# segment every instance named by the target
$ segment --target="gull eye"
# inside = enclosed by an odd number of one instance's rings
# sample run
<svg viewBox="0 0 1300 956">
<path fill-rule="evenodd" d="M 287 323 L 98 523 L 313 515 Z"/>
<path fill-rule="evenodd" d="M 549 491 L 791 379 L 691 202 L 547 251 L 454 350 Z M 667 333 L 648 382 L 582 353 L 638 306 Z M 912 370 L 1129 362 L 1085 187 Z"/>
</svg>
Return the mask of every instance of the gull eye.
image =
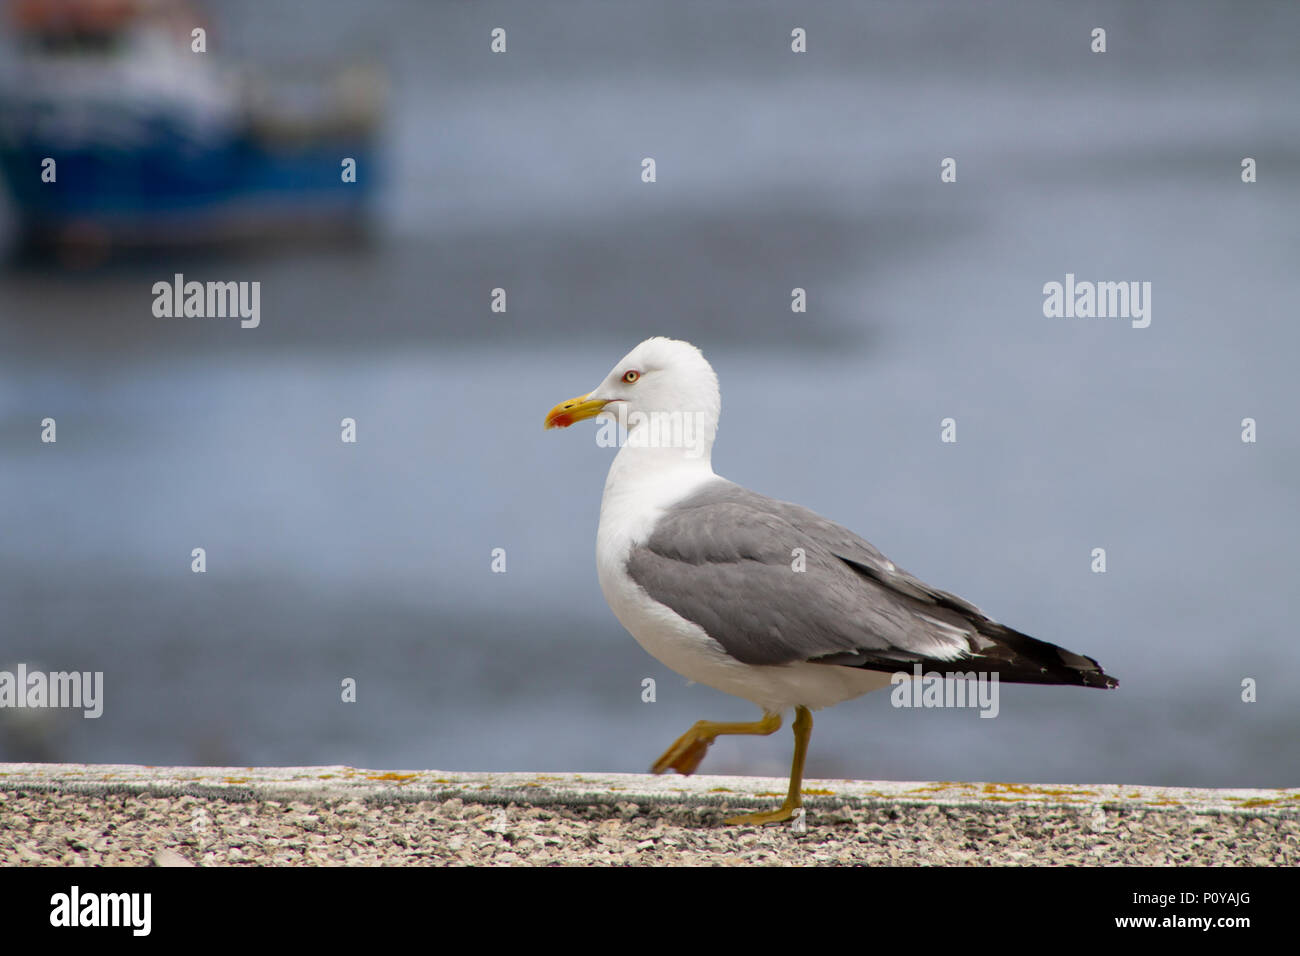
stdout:
<svg viewBox="0 0 1300 956">
<path fill-rule="evenodd" d="M 632 384 L 634 383 L 639 379 L 641 372 L 634 370 L 628 370 L 622 378 L 623 383 Z"/>
</svg>

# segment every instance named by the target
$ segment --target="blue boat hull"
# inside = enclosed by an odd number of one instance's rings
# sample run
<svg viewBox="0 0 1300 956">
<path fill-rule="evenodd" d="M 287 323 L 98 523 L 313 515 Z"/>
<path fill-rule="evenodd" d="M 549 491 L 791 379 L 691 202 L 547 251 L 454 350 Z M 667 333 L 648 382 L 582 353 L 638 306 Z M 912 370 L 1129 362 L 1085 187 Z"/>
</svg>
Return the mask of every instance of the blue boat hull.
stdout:
<svg viewBox="0 0 1300 956">
<path fill-rule="evenodd" d="M 54 238 L 100 233 L 106 238 L 170 241 L 236 231 L 287 226 L 297 222 L 313 227 L 323 222 L 360 223 L 375 190 L 374 150 L 369 140 L 333 140 L 273 146 L 238 136 L 199 147 L 159 130 L 148 147 L 117 149 L 101 146 L 77 149 L 51 143 L 0 144 L 0 169 L 12 195 L 21 232 L 31 238 Z M 357 182 L 343 182 L 342 160 L 347 157 L 357 160 Z M 42 182 L 42 163 L 47 156 L 56 159 L 56 182 Z"/>
</svg>

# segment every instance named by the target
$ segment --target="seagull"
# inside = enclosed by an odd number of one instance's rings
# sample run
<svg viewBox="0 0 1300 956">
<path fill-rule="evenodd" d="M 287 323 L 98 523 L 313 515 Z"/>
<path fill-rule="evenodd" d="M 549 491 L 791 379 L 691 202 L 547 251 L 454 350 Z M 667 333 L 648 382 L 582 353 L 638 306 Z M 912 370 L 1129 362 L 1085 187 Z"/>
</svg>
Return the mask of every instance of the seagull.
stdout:
<svg viewBox="0 0 1300 956">
<path fill-rule="evenodd" d="M 764 496 L 714 474 L 710 458 L 722 402 L 716 374 L 699 349 L 684 341 L 655 336 L 638 344 L 591 392 L 558 404 L 545 415 L 544 429 L 562 428 L 595 416 L 623 438 L 604 485 L 596 547 L 598 582 L 614 615 L 648 653 L 686 678 L 757 704 L 763 716 L 754 722 L 697 721 L 652 765 L 652 772 L 693 773 L 718 735 L 772 735 L 792 710 L 795 745 L 788 793 L 780 809 L 727 818 L 727 824 L 759 825 L 789 821 L 801 807 L 803 769 L 813 724 L 811 712 L 890 685 L 896 672 L 912 676 L 915 666 L 950 676 L 977 670 L 1010 682 L 1111 688 L 1119 685 L 1095 660 L 997 624 L 971 603 L 929 585 L 894 564 L 863 538 L 806 508 Z"/>
</svg>

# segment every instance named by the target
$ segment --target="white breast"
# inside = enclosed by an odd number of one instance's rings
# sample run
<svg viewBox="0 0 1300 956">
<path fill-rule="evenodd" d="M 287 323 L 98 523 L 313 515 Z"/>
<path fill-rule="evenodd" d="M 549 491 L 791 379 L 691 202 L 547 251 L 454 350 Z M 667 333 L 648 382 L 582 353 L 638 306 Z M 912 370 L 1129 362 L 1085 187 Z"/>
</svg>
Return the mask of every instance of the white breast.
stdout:
<svg viewBox="0 0 1300 956">
<path fill-rule="evenodd" d="M 602 501 L 596 552 L 598 577 L 604 596 L 618 619 L 648 653 L 687 678 L 716 687 L 715 680 L 734 666 L 721 647 L 696 625 L 684 619 L 650 597 L 629 576 L 625 568 L 631 548 L 646 541 L 664 510 L 710 481 L 718 480 L 710 469 L 687 468 L 641 473 L 627 469 L 623 451 L 611 468 Z"/>
<path fill-rule="evenodd" d="M 889 685 L 889 674 L 836 666 L 800 663 L 780 666 L 752 666 L 735 660 L 701 628 L 652 598 L 627 574 L 626 565 L 631 548 L 647 540 L 664 511 L 708 482 L 720 480 L 707 465 L 668 469 L 648 468 L 624 447 L 612 465 L 603 496 L 596 552 L 598 576 L 603 594 L 617 618 L 648 653 L 684 677 L 753 702 L 765 710 L 779 713 L 800 704 L 816 709 Z"/>
</svg>

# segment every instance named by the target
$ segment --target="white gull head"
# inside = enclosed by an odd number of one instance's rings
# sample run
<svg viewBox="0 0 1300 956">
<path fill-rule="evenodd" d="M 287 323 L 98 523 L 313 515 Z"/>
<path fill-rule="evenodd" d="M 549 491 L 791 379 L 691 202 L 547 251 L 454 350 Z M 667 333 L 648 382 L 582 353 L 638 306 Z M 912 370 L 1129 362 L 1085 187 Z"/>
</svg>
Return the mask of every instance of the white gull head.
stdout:
<svg viewBox="0 0 1300 956">
<path fill-rule="evenodd" d="M 564 427 L 595 415 L 626 430 L 621 457 L 641 458 L 644 468 L 652 459 L 658 468 L 690 460 L 708 467 L 722 403 L 716 374 L 699 349 L 687 342 L 661 337 L 644 340 L 618 362 L 592 392 L 557 405 L 546 417 L 545 427 Z"/>
</svg>

